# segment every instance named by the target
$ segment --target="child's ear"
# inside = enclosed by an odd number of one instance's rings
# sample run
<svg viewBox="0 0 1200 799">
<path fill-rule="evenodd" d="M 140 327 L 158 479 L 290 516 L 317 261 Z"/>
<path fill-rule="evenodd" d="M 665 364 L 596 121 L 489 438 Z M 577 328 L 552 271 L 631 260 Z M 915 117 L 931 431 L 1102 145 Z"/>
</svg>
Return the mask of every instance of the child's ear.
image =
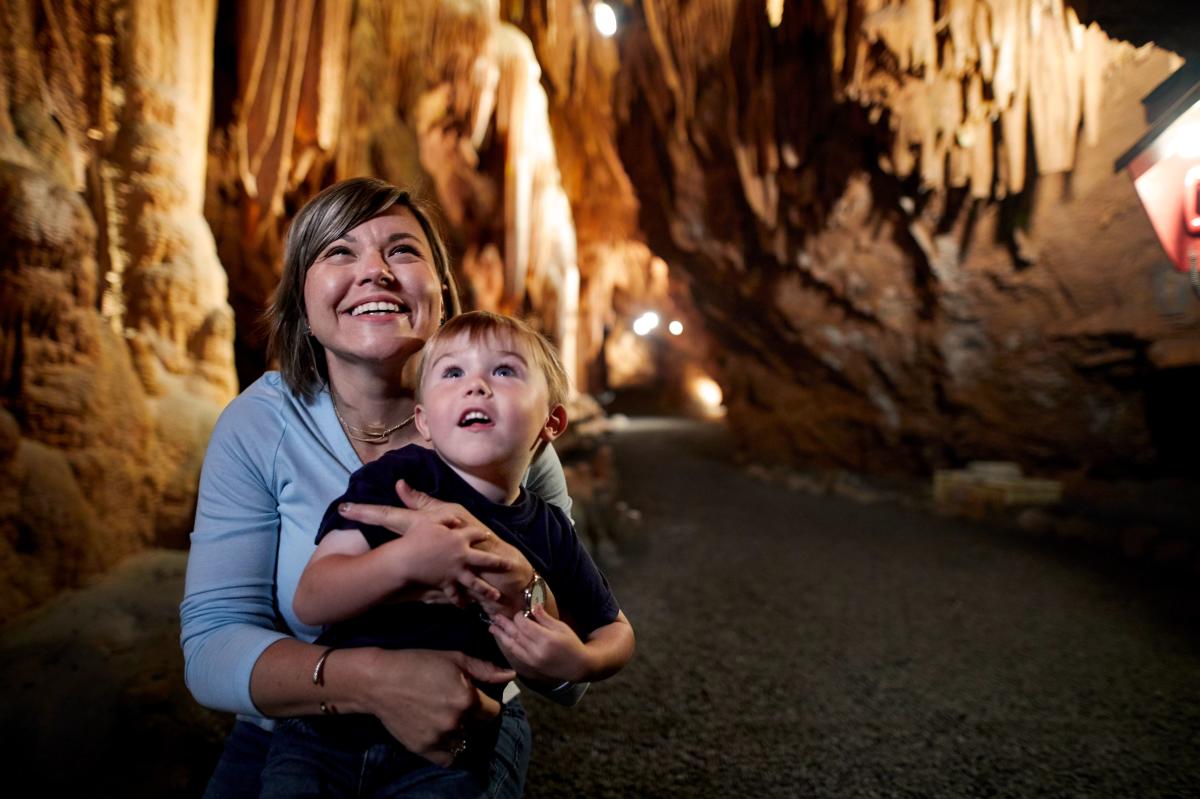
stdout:
<svg viewBox="0 0 1200 799">
<path fill-rule="evenodd" d="M 415 406 L 413 419 L 416 428 L 421 437 L 427 442 L 431 441 L 431 435 L 428 427 L 428 423 L 423 406 L 419 404 Z"/>
<path fill-rule="evenodd" d="M 551 408 L 547 419 L 541 432 L 541 438 L 546 441 L 550 442 L 561 436 L 567 427 L 568 421 L 567 413 L 563 404 L 557 404 Z"/>
</svg>

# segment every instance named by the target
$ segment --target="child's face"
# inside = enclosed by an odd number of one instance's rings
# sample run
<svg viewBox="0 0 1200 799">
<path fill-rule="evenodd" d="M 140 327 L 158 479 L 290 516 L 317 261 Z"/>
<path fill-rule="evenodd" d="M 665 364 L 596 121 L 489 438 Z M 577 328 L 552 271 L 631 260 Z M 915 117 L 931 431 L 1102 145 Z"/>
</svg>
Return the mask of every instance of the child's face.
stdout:
<svg viewBox="0 0 1200 799">
<path fill-rule="evenodd" d="M 549 405 L 549 394 L 545 375 L 525 346 L 500 333 L 472 343 L 465 334 L 439 342 L 422 384 L 422 397 L 416 416 L 418 428 L 445 460 L 463 470 L 482 477 L 506 480 L 523 475 L 540 440 L 551 440 L 561 431 Z"/>
</svg>

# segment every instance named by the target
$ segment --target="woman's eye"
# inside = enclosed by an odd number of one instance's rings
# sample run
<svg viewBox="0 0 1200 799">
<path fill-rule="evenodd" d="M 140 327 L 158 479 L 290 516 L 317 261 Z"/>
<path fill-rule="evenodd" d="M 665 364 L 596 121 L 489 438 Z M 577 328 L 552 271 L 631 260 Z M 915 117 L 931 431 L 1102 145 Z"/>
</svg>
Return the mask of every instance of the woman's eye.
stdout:
<svg viewBox="0 0 1200 799">
<path fill-rule="evenodd" d="M 400 245 L 389 250 L 388 255 L 389 258 L 399 255 L 410 255 L 416 257 L 420 257 L 418 252 L 412 245 Z"/>
<path fill-rule="evenodd" d="M 352 255 L 352 254 L 349 248 L 344 246 L 335 246 L 326 251 L 324 256 L 326 259 L 339 256 Z"/>
<path fill-rule="evenodd" d="M 493 375 L 500 377 L 513 377 L 517 376 L 517 371 L 511 366 L 502 364 L 496 367 L 493 371 Z"/>
</svg>

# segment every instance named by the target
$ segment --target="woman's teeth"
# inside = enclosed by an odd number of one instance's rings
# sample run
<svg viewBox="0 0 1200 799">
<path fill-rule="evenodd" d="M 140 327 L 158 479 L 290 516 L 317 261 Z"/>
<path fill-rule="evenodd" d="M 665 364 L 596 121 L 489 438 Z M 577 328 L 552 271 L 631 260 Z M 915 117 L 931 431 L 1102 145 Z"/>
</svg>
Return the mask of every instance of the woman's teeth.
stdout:
<svg viewBox="0 0 1200 799">
<path fill-rule="evenodd" d="M 368 313 L 400 313 L 402 309 L 398 303 L 373 301 L 354 307 L 351 311 L 351 316 L 357 316 Z"/>
</svg>

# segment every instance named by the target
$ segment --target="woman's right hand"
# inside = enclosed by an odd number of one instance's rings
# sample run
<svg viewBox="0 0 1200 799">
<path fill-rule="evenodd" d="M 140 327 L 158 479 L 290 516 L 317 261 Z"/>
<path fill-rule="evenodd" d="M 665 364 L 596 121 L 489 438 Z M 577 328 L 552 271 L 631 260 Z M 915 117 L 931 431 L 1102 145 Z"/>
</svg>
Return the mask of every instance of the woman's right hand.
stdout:
<svg viewBox="0 0 1200 799">
<path fill-rule="evenodd" d="M 409 597 L 426 601 L 449 602 L 461 606 L 468 601 L 459 589 L 465 581 L 470 582 L 474 588 L 494 600 L 500 599 L 500 591 L 474 576 L 477 571 L 485 571 L 504 567 L 506 563 L 502 555 L 475 547 L 490 535 L 486 528 L 472 527 L 453 528 L 439 523 L 413 524 L 395 540 L 379 548 L 394 556 L 396 574 L 404 575 L 404 581 L 413 585 L 414 591 L 405 592 Z M 377 507 L 359 505 L 359 509 Z"/>
<path fill-rule="evenodd" d="M 397 569 L 407 582 L 439 589 L 448 600 L 460 605 L 465 602 L 463 591 L 498 600 L 501 592 L 479 576 L 482 572 L 497 575 L 508 573 L 521 564 L 531 573 L 532 569 L 522 556 L 518 559 L 503 551 L 498 551 L 494 534 L 459 505 L 438 501 L 410 487 L 402 480 L 397 483 L 398 496 L 408 507 L 347 503 L 338 508 L 344 518 L 364 524 L 379 525 L 397 534 L 405 543 L 395 548 L 398 555 Z M 522 587 L 528 583 L 529 575 L 523 573 L 511 575 Z M 423 599 L 436 596 L 436 592 L 431 594 L 420 593 Z M 391 547 L 391 541 L 379 549 Z"/>
<path fill-rule="evenodd" d="M 442 766 L 449 766 L 455 757 L 450 752 L 464 742 L 469 749 L 473 729 L 497 716 L 501 710 L 500 704 L 477 688 L 471 680 L 492 684 L 502 684 L 515 678 L 515 673 L 458 652 L 425 650 L 370 650 L 344 650 L 363 654 L 353 677 L 361 688 L 361 697 L 355 704 L 376 716 L 396 740 L 408 750 Z M 332 678 L 338 652 L 334 654 L 327 667 Z"/>
</svg>

